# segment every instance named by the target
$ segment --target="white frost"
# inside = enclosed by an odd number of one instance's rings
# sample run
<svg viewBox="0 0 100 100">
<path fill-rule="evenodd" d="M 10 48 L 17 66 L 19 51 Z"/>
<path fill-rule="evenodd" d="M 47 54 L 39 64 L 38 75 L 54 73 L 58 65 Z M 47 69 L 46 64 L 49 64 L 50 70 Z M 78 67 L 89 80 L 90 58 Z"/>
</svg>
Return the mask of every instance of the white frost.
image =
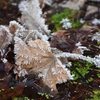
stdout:
<svg viewBox="0 0 100 100">
<path fill-rule="evenodd" d="M 19 5 L 19 10 L 21 11 L 22 15 L 21 21 L 23 24 L 24 25 L 29 29 L 32 30 L 33 29 L 34 31 L 34 29 L 39 31 L 40 32 L 44 33 L 43 34 L 47 33 L 47 34 L 51 31 L 49 30 L 48 29 L 47 25 L 45 25 L 45 19 L 41 17 L 42 13 L 42 10 L 40 9 L 39 2 L 38 0 L 23 0 Z"/>
<path fill-rule="evenodd" d="M 100 24 L 100 20 L 95 18 L 92 22 L 93 25 L 99 25 Z"/>
<path fill-rule="evenodd" d="M 62 27 L 66 29 L 73 27 L 72 26 L 72 25 L 69 20 L 68 18 L 64 19 L 61 19 L 63 20 L 59 23 L 63 24 Z"/>
</svg>

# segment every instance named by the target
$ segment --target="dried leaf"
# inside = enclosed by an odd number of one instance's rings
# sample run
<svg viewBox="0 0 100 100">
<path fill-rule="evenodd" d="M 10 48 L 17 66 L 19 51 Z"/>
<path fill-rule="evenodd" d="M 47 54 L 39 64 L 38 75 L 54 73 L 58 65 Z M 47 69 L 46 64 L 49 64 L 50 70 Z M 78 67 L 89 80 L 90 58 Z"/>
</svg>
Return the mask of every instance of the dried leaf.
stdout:
<svg viewBox="0 0 100 100">
<path fill-rule="evenodd" d="M 0 50 L 4 48 L 9 44 L 12 39 L 12 35 L 10 33 L 8 28 L 4 26 L 1 25 L 0 28 Z"/>
<path fill-rule="evenodd" d="M 73 51 L 75 47 L 75 43 L 77 42 L 76 39 L 77 38 L 75 33 L 73 33 L 67 30 L 59 30 L 51 35 L 53 35 L 53 37 L 50 42 L 51 46 L 51 47 L 55 47 L 65 52 L 72 52 Z"/>
<path fill-rule="evenodd" d="M 10 21 L 9 28 L 10 32 L 14 35 L 13 36 L 21 37 L 20 38 L 26 42 L 30 40 L 40 39 L 47 40 L 48 40 L 48 37 L 45 35 L 44 35 L 37 30 L 30 30 L 26 29 L 21 25 L 17 22 L 15 21 Z"/>
<path fill-rule="evenodd" d="M 91 51 L 95 53 L 96 53 L 95 50 L 98 50 L 97 53 L 99 54 L 99 46 L 96 45 L 98 45 L 96 41 L 95 43 L 94 40 L 98 41 L 99 43 L 99 37 L 100 37 L 98 32 L 98 28 L 96 27 L 81 27 L 83 28 L 78 28 L 78 29 L 74 31 L 62 30 L 58 30 L 57 32 L 53 33 L 51 39 L 50 43 L 51 47 L 55 47 L 65 52 L 72 52 L 70 53 L 74 52 L 72 53 L 83 54 L 84 52 L 85 51 Z M 90 45 L 91 47 L 88 46 Z M 98 48 L 98 49 L 94 49 L 97 48 Z"/>
<path fill-rule="evenodd" d="M 49 30 L 48 29 L 46 24 L 45 26 L 45 20 L 41 17 L 42 13 L 42 12 L 39 5 L 39 1 L 37 0 L 26 0 L 28 1 L 24 0 L 19 4 L 19 9 L 22 13 L 21 21 L 23 25 L 24 24 L 28 29 L 32 30 L 31 29 L 35 30 L 33 29 L 40 31 L 38 32 L 42 32 L 42 34 L 46 34 L 46 35 L 51 31 Z"/>
<path fill-rule="evenodd" d="M 56 83 L 60 83 L 65 82 L 68 78 L 69 80 L 70 74 L 70 72 L 64 67 L 66 66 L 63 66 L 59 59 L 56 58 L 51 51 L 50 47 L 47 44 L 47 43 L 42 40 L 29 41 L 27 44 L 20 39 L 21 38 L 15 37 L 15 46 L 16 60 L 16 64 L 20 65 L 23 68 L 29 71 L 29 73 L 32 72 L 36 74 L 38 74 L 39 77 L 42 77 L 43 82 L 54 91 L 58 92 L 57 91 L 56 87 Z"/>
<path fill-rule="evenodd" d="M 0 82 L 0 90 L 2 90 L 2 92 L 0 94 L 1 100 L 7 100 L 9 98 L 16 98 L 14 97 L 18 96 L 22 94 L 25 87 L 24 83 L 20 83 L 12 90 L 8 85 L 7 87 L 7 83 L 2 82 L 1 84 Z"/>
<path fill-rule="evenodd" d="M 19 29 L 20 30 L 24 29 L 23 26 L 21 26 L 18 22 L 14 21 L 10 21 L 9 26 L 10 33 L 15 34 L 15 32 Z"/>
</svg>

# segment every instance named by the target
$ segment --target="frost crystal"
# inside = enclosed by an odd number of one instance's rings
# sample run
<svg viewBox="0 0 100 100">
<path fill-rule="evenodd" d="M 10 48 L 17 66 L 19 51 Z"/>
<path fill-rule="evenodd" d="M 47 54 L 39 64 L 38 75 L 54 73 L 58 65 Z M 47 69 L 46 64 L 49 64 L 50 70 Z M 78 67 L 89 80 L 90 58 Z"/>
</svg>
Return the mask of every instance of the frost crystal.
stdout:
<svg viewBox="0 0 100 100">
<path fill-rule="evenodd" d="M 76 48 L 79 49 L 81 53 L 82 55 L 84 51 L 85 50 L 89 50 L 87 47 L 83 46 L 82 47 L 80 42 L 79 42 L 74 45 L 78 47 Z"/>
<path fill-rule="evenodd" d="M 68 18 L 64 19 L 61 19 L 63 20 L 59 23 L 63 24 L 62 27 L 66 29 L 73 27 L 72 26 L 72 25 L 69 20 Z"/>
<path fill-rule="evenodd" d="M 71 75 L 69 70 L 66 68 L 65 67 L 58 58 L 56 58 L 54 54 L 51 51 L 51 49 L 45 41 L 37 39 L 37 40 L 32 41 L 28 41 L 27 44 L 19 38 L 17 37 L 15 37 L 15 47 L 14 51 L 15 49 L 16 58 L 15 56 L 16 60 L 16 64 L 20 66 L 24 69 L 28 70 L 28 72 L 39 74 L 37 75 L 42 78 L 43 81 L 47 86 L 52 87 L 53 90 L 56 91 L 57 91 L 56 87 L 56 83 L 61 83 L 67 81 L 68 79 L 72 79 L 73 75 Z M 41 63 L 38 62 L 42 61 L 41 62 Z M 18 49 L 15 48 L 20 48 Z M 31 59 L 32 58 L 34 59 Z"/>
<path fill-rule="evenodd" d="M 27 28 L 31 30 L 31 29 L 35 30 L 33 29 L 40 31 L 38 32 L 42 32 L 42 34 L 47 34 L 51 31 L 50 30 L 49 31 L 46 24 L 45 26 L 45 20 L 41 17 L 42 13 L 42 12 L 39 5 L 39 1 L 37 0 L 26 0 L 28 1 L 24 0 L 19 4 L 19 9 L 22 13 L 22 16 L 21 21 Z"/>
<path fill-rule="evenodd" d="M 92 22 L 93 25 L 99 25 L 100 24 L 100 20 L 95 18 Z"/>
<path fill-rule="evenodd" d="M 96 32 L 96 35 L 95 33 L 93 37 L 92 38 L 92 42 L 94 40 L 98 40 L 96 41 L 100 42 L 100 33 Z"/>
<path fill-rule="evenodd" d="M 5 63 L 7 63 L 7 59 L 4 58 L 3 61 Z"/>
<path fill-rule="evenodd" d="M 10 44 L 10 43 L 12 40 L 12 35 L 9 31 L 8 27 L 2 26 L 1 24 L 0 29 L 0 50 L 4 48 L 9 44 Z"/>
<path fill-rule="evenodd" d="M 44 3 L 50 6 L 51 6 L 51 5 L 53 1 L 51 0 L 43 0 Z"/>
<path fill-rule="evenodd" d="M 14 74 L 18 74 L 19 77 L 23 77 L 28 74 L 26 70 L 21 68 L 22 67 L 18 66 L 15 65 L 14 71 L 13 69 Z"/>
<path fill-rule="evenodd" d="M 97 66 L 96 67 L 100 68 L 100 55 L 98 55 L 93 58 L 92 58 L 88 56 L 87 57 L 79 54 L 71 53 L 61 53 L 54 55 L 59 58 L 59 57 L 63 57 L 67 58 L 65 57 L 69 58 L 69 57 L 77 59 L 85 60 L 91 63 L 93 63 Z"/>
<path fill-rule="evenodd" d="M 82 19 L 80 19 L 80 23 L 84 24 L 82 23 L 86 22 Z"/>
</svg>

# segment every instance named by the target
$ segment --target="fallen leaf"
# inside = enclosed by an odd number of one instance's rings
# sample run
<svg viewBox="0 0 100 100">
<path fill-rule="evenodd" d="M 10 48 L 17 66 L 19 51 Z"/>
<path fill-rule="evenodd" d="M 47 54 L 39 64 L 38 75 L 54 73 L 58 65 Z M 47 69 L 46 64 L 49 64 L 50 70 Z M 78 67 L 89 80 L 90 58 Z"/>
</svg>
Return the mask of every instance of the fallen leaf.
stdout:
<svg viewBox="0 0 100 100">
<path fill-rule="evenodd" d="M 12 35 L 10 33 L 8 28 L 4 26 L 1 25 L 0 28 L 0 50 L 4 48 L 9 44 L 12 39 Z"/>
<path fill-rule="evenodd" d="M 43 82 L 52 90 L 55 92 L 57 92 L 56 85 L 56 83 L 60 83 L 65 82 L 69 79 L 69 72 L 62 64 L 59 59 L 55 57 L 53 53 L 51 52 L 51 48 L 49 47 L 45 41 L 37 39 L 38 40 L 32 41 L 27 42 L 27 44 L 19 38 L 17 37 L 15 37 L 15 43 L 16 63 L 18 65 L 25 69 L 30 73 L 32 72 L 33 73 L 38 74 L 39 77 L 42 77 Z"/>
</svg>

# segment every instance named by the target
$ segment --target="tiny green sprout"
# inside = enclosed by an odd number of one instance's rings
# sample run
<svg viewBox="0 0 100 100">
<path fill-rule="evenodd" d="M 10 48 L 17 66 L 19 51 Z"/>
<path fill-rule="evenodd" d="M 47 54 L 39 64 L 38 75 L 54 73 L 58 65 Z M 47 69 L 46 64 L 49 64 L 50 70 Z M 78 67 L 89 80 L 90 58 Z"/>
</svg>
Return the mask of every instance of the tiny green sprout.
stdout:
<svg viewBox="0 0 100 100">
<path fill-rule="evenodd" d="M 3 91 L 6 89 L 1 89 Z"/>
<path fill-rule="evenodd" d="M 88 83 L 93 81 L 93 78 L 90 77 L 87 81 Z"/>
<path fill-rule="evenodd" d="M 2 81 L 4 80 L 0 78 L 0 81 Z"/>
<path fill-rule="evenodd" d="M 94 5 L 94 2 L 91 2 L 92 5 Z"/>
<path fill-rule="evenodd" d="M 91 47 L 91 45 L 88 46 Z"/>
<path fill-rule="evenodd" d="M 17 98 L 13 98 L 12 100 L 19 100 Z"/>
<path fill-rule="evenodd" d="M 87 100 L 100 100 L 100 90 L 95 90 L 93 91 L 94 95 L 91 95 L 91 99 L 84 99 Z"/>
<path fill-rule="evenodd" d="M 97 74 L 98 78 L 100 78 L 100 73 Z"/>
<path fill-rule="evenodd" d="M 24 97 L 24 100 L 28 100 L 28 97 Z"/>
<path fill-rule="evenodd" d="M 73 83 L 76 84 L 78 83 L 74 81 Z"/>
<path fill-rule="evenodd" d="M 83 26 L 87 26 L 89 25 L 85 23 L 84 25 L 83 23 Z"/>
<path fill-rule="evenodd" d="M 50 94 L 49 95 L 52 99 L 54 96 Z"/>
<path fill-rule="evenodd" d="M 15 88 L 13 87 L 9 87 L 13 90 Z"/>
<path fill-rule="evenodd" d="M 79 82 L 79 85 L 83 84 Z"/>
<path fill-rule="evenodd" d="M 92 70 L 92 68 L 94 66 L 94 63 L 90 63 L 84 60 L 85 61 L 79 62 L 79 61 L 75 61 L 75 62 L 73 62 L 73 66 L 75 66 L 75 70 L 72 70 L 71 73 L 74 74 L 74 80 L 76 80 L 82 77 L 85 77 L 86 74 L 88 74 L 90 70 Z M 89 80 L 87 80 L 88 82 L 92 82 L 92 78 L 90 78 Z M 82 76 L 79 75 L 79 73 L 80 73 Z M 85 66 L 84 68 L 83 66 Z M 79 72 L 79 73 L 76 73 Z M 77 70 L 75 71 L 75 70 Z M 78 71 L 76 72 L 76 71 Z"/>
<path fill-rule="evenodd" d="M 49 99 L 49 95 L 47 94 L 45 95 L 46 99 Z"/>
<path fill-rule="evenodd" d="M 100 45 L 100 42 L 97 42 L 98 45 Z"/>
<path fill-rule="evenodd" d="M 39 95 L 41 96 L 45 96 L 46 99 L 53 98 L 54 96 L 50 94 L 38 92 Z"/>
<path fill-rule="evenodd" d="M 70 36 L 68 36 L 68 39 L 70 39 Z"/>
<path fill-rule="evenodd" d="M 37 93 L 41 96 L 44 96 L 44 93 L 39 92 Z"/>
</svg>

